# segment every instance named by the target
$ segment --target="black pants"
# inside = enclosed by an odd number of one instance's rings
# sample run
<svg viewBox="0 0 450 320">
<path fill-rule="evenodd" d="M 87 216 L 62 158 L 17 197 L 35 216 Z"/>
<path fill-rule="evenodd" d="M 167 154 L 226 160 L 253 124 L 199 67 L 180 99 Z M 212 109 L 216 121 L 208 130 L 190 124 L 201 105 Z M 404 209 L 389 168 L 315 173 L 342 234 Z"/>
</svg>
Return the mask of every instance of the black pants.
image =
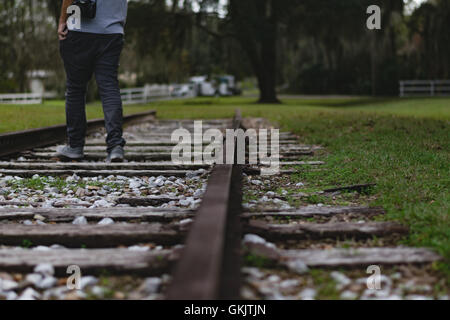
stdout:
<svg viewBox="0 0 450 320">
<path fill-rule="evenodd" d="M 66 103 L 66 113 L 68 142 L 71 147 L 84 147 L 86 131 L 86 114 L 85 110 L 87 85 L 93 74 L 95 75 L 103 107 L 107 137 L 108 152 L 117 145 L 125 146 L 125 141 L 122 136 L 123 112 L 118 80 L 118 72 L 119 62 L 124 40 L 122 34 L 95 34 L 69 31 L 67 39 L 60 41 L 60 52 L 63 60 L 67 78 Z"/>
</svg>

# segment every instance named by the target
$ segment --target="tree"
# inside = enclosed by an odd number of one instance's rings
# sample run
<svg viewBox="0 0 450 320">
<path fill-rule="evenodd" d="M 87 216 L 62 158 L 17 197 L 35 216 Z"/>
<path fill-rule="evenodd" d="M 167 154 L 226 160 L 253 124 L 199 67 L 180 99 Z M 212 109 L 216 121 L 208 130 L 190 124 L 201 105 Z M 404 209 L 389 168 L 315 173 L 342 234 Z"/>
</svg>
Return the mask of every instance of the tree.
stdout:
<svg viewBox="0 0 450 320">
<path fill-rule="evenodd" d="M 411 33 L 412 41 L 412 48 L 409 52 L 409 57 L 414 67 L 415 74 L 411 75 L 417 78 L 434 79 L 448 79 L 450 75 L 450 3 L 446 0 L 436 0 L 436 1 L 424 3 L 413 14 L 409 22 L 409 29 Z"/>
<path fill-rule="evenodd" d="M 0 63 L 1 67 L 0 76 L 0 90 L 8 92 L 18 91 L 23 92 L 27 91 L 28 73 L 33 70 L 42 69 L 52 70 L 61 66 L 54 64 L 58 54 L 57 47 L 56 29 L 54 25 L 48 21 L 47 3 L 45 1 L 23 0 L 5 0 L 0 5 Z"/>
<path fill-rule="evenodd" d="M 257 78 L 260 91 L 259 103 L 279 103 L 276 92 L 277 78 L 277 43 L 279 35 L 279 28 L 281 23 L 286 23 L 290 14 L 298 4 L 298 1 L 292 0 L 229 0 L 226 17 L 222 19 L 221 24 L 217 30 L 213 30 L 208 26 L 206 17 L 211 14 L 210 12 L 212 7 L 217 10 L 219 1 L 206 0 L 200 2 L 200 10 L 197 20 L 197 25 L 209 33 L 217 37 L 232 37 L 237 40 L 245 53 L 252 67 L 254 74 Z M 219 14 L 216 10 L 215 15 Z"/>
</svg>

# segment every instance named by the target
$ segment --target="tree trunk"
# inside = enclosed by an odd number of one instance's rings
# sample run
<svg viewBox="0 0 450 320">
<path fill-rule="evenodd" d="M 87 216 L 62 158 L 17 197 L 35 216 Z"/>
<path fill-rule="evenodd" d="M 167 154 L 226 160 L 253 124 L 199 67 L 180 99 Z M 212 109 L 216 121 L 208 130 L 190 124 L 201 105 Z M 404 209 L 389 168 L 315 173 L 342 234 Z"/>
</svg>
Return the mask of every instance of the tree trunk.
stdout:
<svg viewBox="0 0 450 320">
<path fill-rule="evenodd" d="M 258 73 L 258 84 L 260 92 L 259 103 L 280 103 L 280 101 L 278 100 L 276 92 L 275 79 L 276 73 L 272 70 L 264 70 Z M 259 68 L 269 68 L 263 65 Z"/>
<path fill-rule="evenodd" d="M 261 45 L 262 49 L 258 50 L 258 44 L 242 39 L 241 44 L 247 54 L 248 57 L 258 81 L 258 87 L 260 92 L 258 103 L 280 103 L 277 97 L 276 90 L 276 49 L 275 45 L 271 46 L 269 41 Z"/>
<path fill-rule="evenodd" d="M 258 76 L 258 81 L 260 90 L 260 94 L 259 103 L 280 103 L 277 97 L 276 90 L 276 30 L 272 30 L 271 32 L 266 34 L 264 41 L 262 42 L 261 55 L 261 64 L 259 67 L 259 72 L 255 72 Z M 273 29 L 277 28 L 274 25 Z"/>
<path fill-rule="evenodd" d="M 276 95 L 277 38 L 278 18 L 273 0 L 257 0 L 249 1 L 231 0 L 229 8 L 235 36 L 241 46 L 247 54 L 255 75 L 258 81 L 258 85 L 260 92 L 259 103 L 280 103 Z"/>
</svg>

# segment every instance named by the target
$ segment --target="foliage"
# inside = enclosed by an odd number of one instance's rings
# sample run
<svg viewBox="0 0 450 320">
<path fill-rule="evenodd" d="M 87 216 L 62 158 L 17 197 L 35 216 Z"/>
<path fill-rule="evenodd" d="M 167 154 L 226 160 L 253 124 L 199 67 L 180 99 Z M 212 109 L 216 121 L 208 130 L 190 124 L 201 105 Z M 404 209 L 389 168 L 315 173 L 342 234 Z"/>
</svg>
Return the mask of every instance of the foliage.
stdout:
<svg viewBox="0 0 450 320">
<path fill-rule="evenodd" d="M 425 2 L 411 14 L 404 14 L 404 0 L 269 0 L 227 1 L 224 8 L 218 0 L 195 0 L 177 1 L 155 0 L 130 0 L 126 32 L 126 43 L 121 62 L 122 86 L 141 86 L 147 83 L 185 82 L 189 76 L 201 74 L 213 75 L 227 73 L 236 75 L 239 80 L 253 76 L 257 78 L 262 101 L 276 101 L 275 86 L 294 93 L 315 94 L 354 94 L 397 95 L 399 79 L 447 79 L 450 72 L 450 56 L 449 37 L 450 5 L 448 1 L 438 0 Z M 29 71 L 38 70 L 50 71 L 54 75 L 45 81 L 48 90 L 64 91 L 64 70 L 59 55 L 56 27 L 61 1 L 47 0 L 26 1 L 18 0 L 5 0 L 0 5 L 0 92 L 28 91 Z M 378 4 L 382 9 L 382 30 L 371 31 L 365 27 L 367 5 Z M 95 88 L 91 84 L 89 100 L 95 96 Z"/>
</svg>

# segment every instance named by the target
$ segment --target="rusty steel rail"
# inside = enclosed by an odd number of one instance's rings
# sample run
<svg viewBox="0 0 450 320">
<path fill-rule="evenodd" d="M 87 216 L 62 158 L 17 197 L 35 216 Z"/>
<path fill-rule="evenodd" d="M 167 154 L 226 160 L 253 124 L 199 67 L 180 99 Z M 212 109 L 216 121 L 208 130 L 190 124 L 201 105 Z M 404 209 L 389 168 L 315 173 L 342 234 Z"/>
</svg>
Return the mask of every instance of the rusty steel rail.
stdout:
<svg viewBox="0 0 450 320">
<path fill-rule="evenodd" d="M 241 258 L 240 254 L 241 228 L 239 217 L 242 211 L 242 166 L 235 164 L 221 164 L 214 167 L 209 178 L 207 188 L 200 207 L 196 213 L 194 222 L 190 230 L 180 259 L 174 271 L 173 280 L 167 292 L 167 300 L 204 300 L 239 299 L 241 282 L 240 276 Z M 233 122 L 233 129 L 241 128 L 241 112 L 237 110 Z"/>
<path fill-rule="evenodd" d="M 58 125 L 53 126 L 3 134 L 0 135 L 0 157 L 9 156 L 29 149 L 48 146 L 64 142 L 66 139 L 66 125 Z M 152 118 L 156 115 L 156 111 L 148 111 L 145 112 L 129 115 L 123 117 L 124 125 L 129 125 L 144 122 Z M 87 132 L 88 134 L 93 132 L 104 126 L 104 119 L 96 119 L 87 121 Z"/>
</svg>

